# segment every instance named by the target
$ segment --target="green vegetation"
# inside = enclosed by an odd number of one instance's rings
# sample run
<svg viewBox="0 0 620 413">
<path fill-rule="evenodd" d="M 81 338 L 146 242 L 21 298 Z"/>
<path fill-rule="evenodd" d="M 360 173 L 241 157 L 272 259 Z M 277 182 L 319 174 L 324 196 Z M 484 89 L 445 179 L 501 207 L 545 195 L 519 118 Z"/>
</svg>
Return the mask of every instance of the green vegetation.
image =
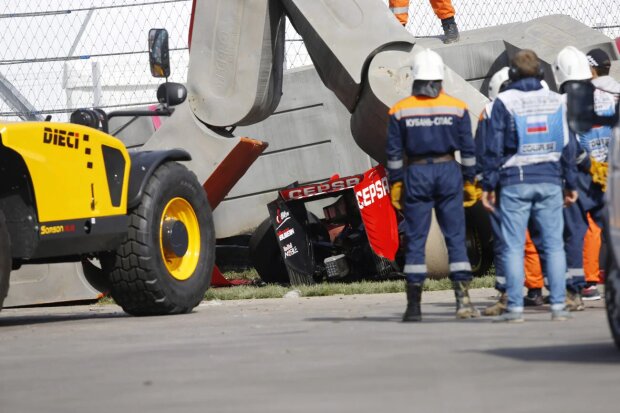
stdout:
<svg viewBox="0 0 620 413">
<path fill-rule="evenodd" d="M 280 298 L 290 291 L 295 290 L 299 291 L 300 296 L 305 297 L 338 295 L 394 293 L 404 292 L 405 285 L 402 280 L 396 281 L 363 281 L 351 283 L 323 283 L 309 286 L 285 287 L 278 285 L 254 286 L 250 285 L 225 288 L 213 288 L 208 290 L 205 296 L 205 300 L 228 300 L 247 299 Z M 447 290 L 452 288 L 449 279 L 434 280 L 430 279 L 426 280 L 424 287 L 424 291 L 432 291 Z M 495 281 L 494 276 L 488 275 L 483 277 L 476 277 L 472 283 L 472 288 L 493 288 Z"/>
<path fill-rule="evenodd" d="M 234 279 L 235 280 L 240 280 L 238 279 L 256 281 L 260 279 L 259 275 L 255 269 L 251 268 L 243 271 L 229 271 L 223 273 L 224 277 L 230 280 Z"/>
<path fill-rule="evenodd" d="M 405 286 L 402 280 L 394 281 L 363 281 L 351 283 L 322 283 L 309 286 L 287 287 L 273 284 L 261 285 L 244 285 L 221 288 L 212 288 L 206 291 L 205 300 L 234 300 L 251 299 L 280 298 L 290 291 L 297 290 L 302 297 L 309 297 L 337 295 L 396 293 L 404 292 Z M 424 285 L 424 291 L 435 291 L 452 289 L 451 282 L 446 278 L 441 279 L 427 279 Z M 241 272 L 228 272 L 224 274 L 227 279 L 240 279 L 261 282 L 255 270 L 249 270 Z M 494 275 L 491 271 L 488 275 L 474 278 L 471 288 L 493 288 L 495 281 Z M 114 304 L 112 298 L 106 297 L 100 300 L 100 304 Z"/>
</svg>

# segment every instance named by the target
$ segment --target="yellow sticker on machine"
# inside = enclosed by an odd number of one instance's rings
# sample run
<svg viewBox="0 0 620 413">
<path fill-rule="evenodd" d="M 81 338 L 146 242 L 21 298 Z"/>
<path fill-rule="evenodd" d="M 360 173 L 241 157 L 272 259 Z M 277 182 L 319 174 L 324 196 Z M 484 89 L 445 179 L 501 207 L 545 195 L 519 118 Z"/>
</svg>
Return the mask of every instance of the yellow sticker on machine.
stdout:
<svg viewBox="0 0 620 413">
<path fill-rule="evenodd" d="M 40 234 L 43 235 L 56 234 L 64 232 L 64 227 L 63 225 L 59 225 L 51 226 L 42 225 L 40 230 Z"/>
<path fill-rule="evenodd" d="M 61 129 L 55 129 L 44 127 L 43 140 L 43 144 L 48 144 L 75 149 L 75 150 L 79 149 L 80 136 L 80 132 L 69 131 Z M 88 135 L 84 135 L 84 140 L 88 141 Z"/>
<path fill-rule="evenodd" d="M 127 192 L 130 161 L 126 148 L 120 140 L 99 130 L 76 124 L 53 122 L 16 122 L 0 124 L 0 132 L 3 145 L 20 155 L 26 166 L 32 183 L 38 218 L 42 222 L 55 223 L 50 226 L 41 227 L 39 235 L 49 235 L 67 232 L 66 228 L 57 227 L 56 222 L 85 218 L 126 214 Z M 110 183 L 106 169 L 104 150 L 109 151 L 113 149 L 122 154 L 125 161 L 124 170 L 122 174 L 122 191 L 119 203 L 113 203 L 110 191 Z"/>
<path fill-rule="evenodd" d="M 59 234 L 67 232 L 67 233 L 71 233 L 75 232 L 76 227 L 74 223 L 67 223 L 69 224 L 57 225 L 59 224 L 53 225 L 47 225 L 43 224 L 40 228 L 40 235 L 44 236 L 45 235 L 50 235 Z"/>
</svg>

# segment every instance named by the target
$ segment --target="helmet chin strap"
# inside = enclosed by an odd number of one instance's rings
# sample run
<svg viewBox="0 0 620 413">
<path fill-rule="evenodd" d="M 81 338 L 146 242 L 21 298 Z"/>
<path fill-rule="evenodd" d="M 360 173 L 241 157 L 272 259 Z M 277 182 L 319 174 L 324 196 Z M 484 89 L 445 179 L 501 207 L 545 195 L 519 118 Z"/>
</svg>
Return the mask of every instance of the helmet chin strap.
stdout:
<svg viewBox="0 0 620 413">
<path fill-rule="evenodd" d="M 442 80 L 414 80 L 412 88 L 412 96 L 425 96 L 433 98 L 437 97 L 441 91 L 442 87 Z"/>
</svg>

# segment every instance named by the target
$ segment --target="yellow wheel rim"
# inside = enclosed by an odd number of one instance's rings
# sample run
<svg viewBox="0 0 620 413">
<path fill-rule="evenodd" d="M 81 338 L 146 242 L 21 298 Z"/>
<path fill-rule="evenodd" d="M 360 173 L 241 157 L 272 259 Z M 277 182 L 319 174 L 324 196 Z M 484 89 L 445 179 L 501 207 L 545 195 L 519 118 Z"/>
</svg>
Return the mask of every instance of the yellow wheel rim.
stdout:
<svg viewBox="0 0 620 413">
<path fill-rule="evenodd" d="M 181 281 L 189 279 L 192 275 L 197 267 L 200 255 L 200 231 L 197 217 L 191 205 L 185 199 L 177 197 L 170 200 L 164 209 L 161 220 L 159 236 L 161 253 L 164 264 L 166 268 L 172 277 Z M 188 244 L 187 249 L 184 255 L 179 257 L 172 251 L 166 248 L 164 244 L 164 223 L 168 220 L 174 220 L 182 222 L 185 226 L 188 234 Z"/>
</svg>

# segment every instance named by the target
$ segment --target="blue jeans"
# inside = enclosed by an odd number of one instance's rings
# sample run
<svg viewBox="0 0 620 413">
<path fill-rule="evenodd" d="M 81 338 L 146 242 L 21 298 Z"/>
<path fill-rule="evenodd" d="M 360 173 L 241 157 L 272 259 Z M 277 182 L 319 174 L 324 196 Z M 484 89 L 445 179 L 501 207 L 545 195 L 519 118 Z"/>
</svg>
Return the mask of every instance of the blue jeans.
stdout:
<svg viewBox="0 0 620 413">
<path fill-rule="evenodd" d="M 566 259 L 564 249 L 563 235 L 564 223 L 562 210 L 563 206 L 563 198 L 562 189 L 559 185 L 548 183 L 539 184 L 518 184 L 506 186 L 501 189 L 501 200 L 500 207 L 502 232 L 505 248 L 503 256 L 503 266 L 506 277 L 506 284 L 508 296 L 508 312 L 523 312 L 524 256 L 525 233 L 530 215 L 540 232 L 540 238 L 542 243 L 544 270 L 549 283 L 551 310 L 560 310 L 564 308 L 565 302 L 565 287 Z"/>
<path fill-rule="evenodd" d="M 493 237 L 493 247 L 496 278 L 495 287 L 498 292 L 502 293 L 506 293 L 506 280 L 505 273 L 503 269 L 503 264 L 502 256 L 505 250 L 502 231 L 501 230 L 501 217 L 500 208 L 497 207 L 500 203 L 499 193 L 496 199 L 496 210 L 489 213 Z M 538 252 L 542 255 L 543 249 L 538 230 L 530 217 L 530 221 L 528 223 L 528 229 L 530 232 L 530 236 Z M 544 261 L 544 256 L 540 256 L 542 268 L 545 268 Z M 545 275 L 545 285 L 548 285 Z"/>
</svg>

